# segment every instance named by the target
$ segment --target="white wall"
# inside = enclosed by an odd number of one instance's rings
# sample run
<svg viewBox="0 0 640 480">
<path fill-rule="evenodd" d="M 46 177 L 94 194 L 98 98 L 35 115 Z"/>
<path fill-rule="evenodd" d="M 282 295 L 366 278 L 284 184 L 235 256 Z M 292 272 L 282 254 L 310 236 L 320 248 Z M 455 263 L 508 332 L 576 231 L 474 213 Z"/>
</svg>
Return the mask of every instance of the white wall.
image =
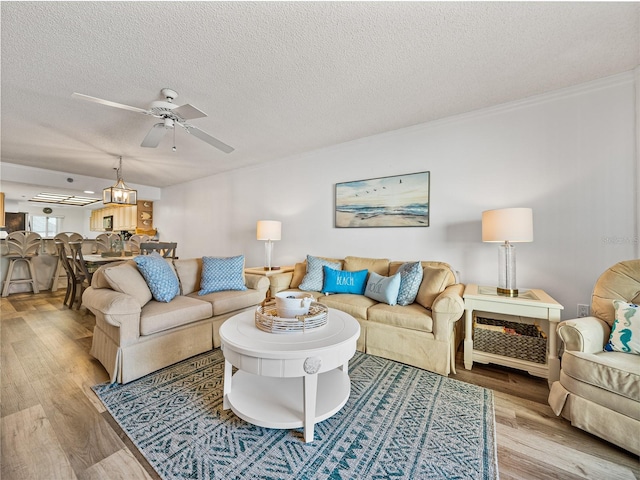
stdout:
<svg viewBox="0 0 640 480">
<path fill-rule="evenodd" d="M 481 212 L 487 209 L 511 207 L 532 207 L 534 212 L 534 243 L 517 244 L 518 287 L 544 289 L 566 307 L 562 318 L 574 318 L 577 303 L 590 303 L 591 289 L 599 274 L 617 261 L 638 257 L 638 210 L 636 203 L 638 170 L 635 84 L 638 76 L 630 72 L 549 94 L 338 145 L 254 168 L 235 171 L 164 189 L 161 200 L 154 204 L 154 225 L 158 227 L 163 240 L 179 241 L 178 254 L 183 257 L 245 254 L 248 266 L 264 264 L 263 242 L 255 240 L 256 220 L 271 219 L 283 221 L 282 240 L 274 245 L 274 263 L 284 265 L 303 260 L 306 254 L 340 257 L 348 255 L 389 258 L 393 260 L 444 260 L 460 271 L 462 283 L 497 284 L 497 245 L 481 243 Z M 430 228 L 386 228 L 336 229 L 333 222 L 334 183 L 422 171 L 431 171 Z"/>
</svg>

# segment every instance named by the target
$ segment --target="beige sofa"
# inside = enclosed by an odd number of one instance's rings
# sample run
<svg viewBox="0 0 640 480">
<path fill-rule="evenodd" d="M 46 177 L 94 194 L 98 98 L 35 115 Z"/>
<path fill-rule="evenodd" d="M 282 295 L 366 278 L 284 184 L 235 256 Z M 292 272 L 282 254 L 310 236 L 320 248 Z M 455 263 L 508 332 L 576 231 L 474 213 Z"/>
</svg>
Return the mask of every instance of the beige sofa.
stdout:
<svg viewBox="0 0 640 480">
<path fill-rule="evenodd" d="M 199 296 L 202 258 L 172 260 L 180 285 L 180 294 L 167 303 L 154 301 L 147 285 L 133 260 L 101 267 L 94 273 L 91 286 L 83 294 L 83 303 L 96 317 L 91 354 L 102 363 L 109 374 L 112 382 L 126 383 L 179 361 L 220 346 L 219 329 L 224 320 L 237 313 L 255 307 L 264 301 L 270 282 L 265 276 L 244 274 L 246 290 L 222 291 Z"/>
<path fill-rule="evenodd" d="M 604 346 L 608 343 L 616 315 L 613 300 L 619 300 L 636 304 L 640 303 L 640 258 L 618 263 L 602 274 L 596 283 L 592 294 L 591 311 L 593 316 L 563 321 L 558 326 L 558 332 L 564 344 L 559 381 L 553 382 L 549 397 L 549 403 L 556 415 L 561 415 L 577 427 L 600 437 L 640 456 L 640 355 L 618 351 L 605 351 Z"/>
<path fill-rule="evenodd" d="M 392 306 L 358 294 L 336 294 L 324 295 L 320 292 L 311 292 L 319 302 L 331 308 L 335 308 L 350 314 L 358 321 L 361 327 L 361 334 L 356 347 L 360 351 L 409 364 L 444 375 L 455 372 L 455 351 L 462 337 L 463 322 L 458 321 L 464 313 L 463 293 L 464 285 L 457 283 L 455 271 L 447 264 L 442 262 L 422 261 L 423 279 L 415 302 L 405 306 L 396 305 Z M 404 262 L 349 256 L 343 259 L 322 258 L 341 264 L 342 270 L 353 271 L 366 270 L 385 276 L 393 276 Z M 282 273 L 271 276 L 271 295 L 286 290 L 300 291 L 299 287 L 306 273 L 306 261 L 296 264 L 293 272 Z"/>
</svg>

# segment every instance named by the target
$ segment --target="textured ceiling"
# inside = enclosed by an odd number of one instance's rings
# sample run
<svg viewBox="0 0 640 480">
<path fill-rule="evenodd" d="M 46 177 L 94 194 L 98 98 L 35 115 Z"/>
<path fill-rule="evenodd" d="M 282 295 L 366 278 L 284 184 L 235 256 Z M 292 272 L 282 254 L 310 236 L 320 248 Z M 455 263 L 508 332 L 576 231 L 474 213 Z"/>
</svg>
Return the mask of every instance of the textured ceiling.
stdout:
<svg viewBox="0 0 640 480">
<path fill-rule="evenodd" d="M 466 2 L 32 2 L 2 2 L 1 161 L 102 178 L 113 178 L 118 155 L 123 155 L 126 182 L 162 187 L 327 146 L 565 87 L 633 69 L 640 63 L 640 4 L 636 2 Z M 162 87 L 174 88 L 180 95 L 175 104 L 191 103 L 209 115 L 192 123 L 237 149 L 228 156 L 180 129 L 176 133 L 177 152 L 172 152 L 172 136 L 168 134 L 156 150 L 139 146 L 156 118 L 72 98 L 73 91 L 145 109 L 158 98 Z"/>
</svg>

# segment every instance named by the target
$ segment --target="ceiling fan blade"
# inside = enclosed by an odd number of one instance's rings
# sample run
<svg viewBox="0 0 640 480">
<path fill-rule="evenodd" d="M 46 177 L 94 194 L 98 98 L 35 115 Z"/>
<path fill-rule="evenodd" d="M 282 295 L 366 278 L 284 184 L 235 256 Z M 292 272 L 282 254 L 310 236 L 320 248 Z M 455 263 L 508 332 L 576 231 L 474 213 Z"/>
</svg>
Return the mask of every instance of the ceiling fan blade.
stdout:
<svg viewBox="0 0 640 480">
<path fill-rule="evenodd" d="M 234 148 L 226 144 L 196 127 L 189 125 L 185 126 L 183 125 L 186 131 L 191 134 L 208 143 L 218 149 L 226 153 L 230 153 L 234 151 Z"/>
<path fill-rule="evenodd" d="M 141 145 L 143 147 L 153 148 L 157 147 L 164 136 L 167 130 L 165 127 L 164 123 L 156 123 L 152 128 L 146 136 Z"/>
<path fill-rule="evenodd" d="M 172 112 L 176 114 L 182 118 L 186 120 L 190 120 L 191 119 L 207 117 L 207 114 L 203 112 L 195 107 L 189 104 L 185 104 L 172 110 Z"/>
<path fill-rule="evenodd" d="M 128 110 L 139 113 L 148 114 L 150 113 L 148 111 L 140 108 L 122 104 L 98 98 L 74 92 L 72 95 L 81 99 L 105 105 L 109 106 Z"/>
</svg>

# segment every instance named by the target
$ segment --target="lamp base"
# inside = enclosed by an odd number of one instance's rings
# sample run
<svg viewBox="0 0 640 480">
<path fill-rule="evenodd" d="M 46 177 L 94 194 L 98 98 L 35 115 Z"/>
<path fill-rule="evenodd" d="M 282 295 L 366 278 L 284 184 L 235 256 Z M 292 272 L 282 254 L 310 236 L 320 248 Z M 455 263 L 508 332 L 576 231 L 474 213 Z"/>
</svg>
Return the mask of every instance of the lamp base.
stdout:
<svg viewBox="0 0 640 480">
<path fill-rule="evenodd" d="M 498 287 L 497 290 L 497 294 L 502 296 L 517 297 L 518 295 L 518 289 L 507 289 Z"/>
<path fill-rule="evenodd" d="M 265 266 L 264 269 L 265 271 L 269 271 L 280 270 L 281 267 L 279 266 L 275 266 L 269 267 Z"/>
</svg>

